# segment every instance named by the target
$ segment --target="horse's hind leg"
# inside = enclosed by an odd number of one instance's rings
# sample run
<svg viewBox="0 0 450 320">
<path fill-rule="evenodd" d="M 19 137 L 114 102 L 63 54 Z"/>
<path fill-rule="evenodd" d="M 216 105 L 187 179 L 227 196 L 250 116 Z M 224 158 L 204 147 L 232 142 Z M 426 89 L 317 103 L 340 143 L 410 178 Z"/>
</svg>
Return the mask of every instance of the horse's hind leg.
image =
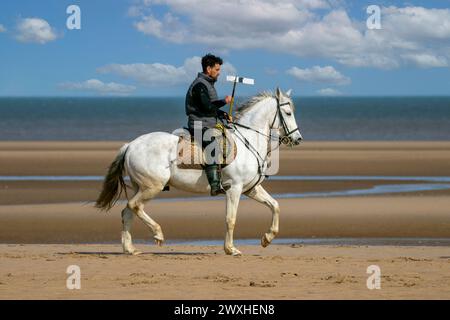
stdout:
<svg viewBox="0 0 450 320">
<path fill-rule="evenodd" d="M 163 188 L 148 188 L 143 190 L 139 190 L 133 198 L 128 202 L 128 206 L 144 223 L 148 227 L 149 227 L 154 235 L 155 242 L 159 245 L 162 245 L 164 238 L 160 225 L 146 214 L 144 210 L 144 206 L 147 201 L 155 197 Z"/>
<path fill-rule="evenodd" d="M 142 253 L 136 249 L 132 243 L 131 229 L 133 221 L 134 215 L 133 211 L 127 206 L 121 211 L 123 229 L 122 234 L 122 244 L 124 253 L 136 255 Z M 139 188 L 137 184 L 131 181 L 133 186 L 134 192 L 136 194 Z"/>
<path fill-rule="evenodd" d="M 250 191 L 244 194 L 249 197 L 259 202 L 264 204 L 271 209 L 272 213 L 272 223 L 268 233 L 264 234 L 261 240 L 261 244 L 263 247 L 267 247 L 279 232 L 279 216 L 280 210 L 278 202 L 271 196 L 267 192 L 260 184 Z"/>
<path fill-rule="evenodd" d="M 134 214 L 132 210 L 127 206 L 122 211 L 122 222 L 123 226 L 122 237 L 122 244 L 124 253 L 136 255 L 142 253 L 135 249 L 135 248 L 132 243 L 131 230 L 133 219 Z"/>
</svg>

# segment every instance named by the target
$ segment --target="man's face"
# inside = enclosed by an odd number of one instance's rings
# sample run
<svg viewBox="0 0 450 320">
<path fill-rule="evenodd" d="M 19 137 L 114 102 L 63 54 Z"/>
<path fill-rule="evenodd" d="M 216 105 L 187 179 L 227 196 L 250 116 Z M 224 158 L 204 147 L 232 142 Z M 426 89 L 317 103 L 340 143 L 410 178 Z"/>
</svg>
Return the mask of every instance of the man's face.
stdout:
<svg viewBox="0 0 450 320">
<path fill-rule="evenodd" d="M 221 65 L 219 64 L 215 64 L 215 66 L 211 67 L 208 66 L 206 72 L 207 70 L 207 75 L 216 80 L 217 80 L 220 75 Z"/>
</svg>

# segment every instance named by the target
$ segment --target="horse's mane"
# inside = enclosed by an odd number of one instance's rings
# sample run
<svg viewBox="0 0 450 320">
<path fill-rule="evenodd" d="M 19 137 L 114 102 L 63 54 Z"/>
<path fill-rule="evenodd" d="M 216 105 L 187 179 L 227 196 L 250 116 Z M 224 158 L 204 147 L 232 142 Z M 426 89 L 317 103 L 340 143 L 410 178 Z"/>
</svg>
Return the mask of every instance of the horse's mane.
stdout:
<svg viewBox="0 0 450 320">
<path fill-rule="evenodd" d="M 241 117 L 255 105 L 259 102 L 267 98 L 271 97 L 275 97 L 273 93 L 269 91 L 265 91 L 259 93 L 246 101 L 241 105 L 237 108 L 235 116 L 237 118 Z"/>
<path fill-rule="evenodd" d="M 259 102 L 267 98 L 276 97 L 275 94 L 270 91 L 263 91 L 254 96 L 246 101 L 236 109 L 236 111 L 235 118 L 238 119 L 251 109 L 251 108 Z M 295 111 L 295 107 L 292 102 L 291 105 L 293 109 L 293 111 Z"/>
</svg>

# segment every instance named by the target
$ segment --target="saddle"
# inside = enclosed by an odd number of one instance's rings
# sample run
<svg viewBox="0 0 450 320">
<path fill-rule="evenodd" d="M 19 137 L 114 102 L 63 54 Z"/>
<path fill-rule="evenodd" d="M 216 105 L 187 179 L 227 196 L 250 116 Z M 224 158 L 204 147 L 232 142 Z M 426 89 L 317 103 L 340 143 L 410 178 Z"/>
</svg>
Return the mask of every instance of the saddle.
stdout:
<svg viewBox="0 0 450 320">
<path fill-rule="evenodd" d="M 206 163 L 205 156 L 201 146 L 188 131 L 186 127 L 180 131 L 176 133 L 179 137 L 177 148 L 177 167 L 181 169 L 192 169 L 203 170 Z M 237 148 L 236 143 L 231 134 L 231 131 L 222 126 L 214 128 L 218 131 L 214 136 L 218 147 L 217 149 L 218 153 L 215 157 L 217 163 L 223 168 L 230 164 L 235 159 L 237 152 Z"/>
</svg>

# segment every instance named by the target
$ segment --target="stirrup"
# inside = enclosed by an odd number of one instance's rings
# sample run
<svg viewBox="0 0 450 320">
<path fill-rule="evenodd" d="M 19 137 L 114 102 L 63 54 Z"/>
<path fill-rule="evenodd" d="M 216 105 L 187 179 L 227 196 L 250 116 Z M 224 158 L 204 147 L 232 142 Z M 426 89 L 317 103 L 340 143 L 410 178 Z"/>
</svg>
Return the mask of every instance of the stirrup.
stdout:
<svg viewBox="0 0 450 320">
<path fill-rule="evenodd" d="M 214 193 L 212 187 L 211 190 L 211 196 L 215 196 L 221 194 L 226 194 L 226 191 L 230 189 L 232 187 L 228 184 L 222 185 L 222 183 L 219 184 L 219 189 L 215 192 Z"/>
</svg>

